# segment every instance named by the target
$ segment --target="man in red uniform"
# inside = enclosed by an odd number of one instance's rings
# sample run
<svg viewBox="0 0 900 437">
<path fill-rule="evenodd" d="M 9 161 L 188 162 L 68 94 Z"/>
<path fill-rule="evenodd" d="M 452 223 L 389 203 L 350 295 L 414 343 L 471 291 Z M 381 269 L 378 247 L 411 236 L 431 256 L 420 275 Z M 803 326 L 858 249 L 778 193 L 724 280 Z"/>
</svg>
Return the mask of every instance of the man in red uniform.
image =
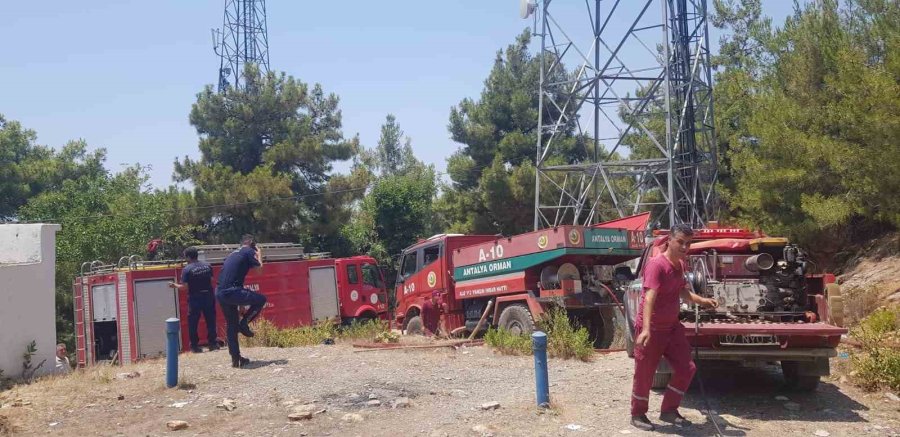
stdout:
<svg viewBox="0 0 900 437">
<path fill-rule="evenodd" d="M 635 327 L 636 336 L 634 346 L 635 369 L 631 407 L 632 425 L 642 430 L 651 431 L 655 428 L 646 415 L 652 381 L 661 357 L 665 357 L 673 373 L 665 392 L 661 408 L 660 420 L 682 428 L 692 424 L 678 413 L 678 408 L 696 370 L 683 327 L 679 321 L 680 300 L 704 306 L 717 307 L 717 300 L 701 297 L 692 292 L 684 277 L 686 260 L 694 231 L 688 225 L 680 224 L 671 228 L 663 253 L 649 259 L 643 273 L 642 294 Z"/>
<path fill-rule="evenodd" d="M 442 316 L 444 307 L 439 300 L 439 291 L 433 291 L 430 298 L 423 303 L 421 315 L 426 335 L 435 336 L 440 336 L 443 330 L 443 323 Z"/>
</svg>

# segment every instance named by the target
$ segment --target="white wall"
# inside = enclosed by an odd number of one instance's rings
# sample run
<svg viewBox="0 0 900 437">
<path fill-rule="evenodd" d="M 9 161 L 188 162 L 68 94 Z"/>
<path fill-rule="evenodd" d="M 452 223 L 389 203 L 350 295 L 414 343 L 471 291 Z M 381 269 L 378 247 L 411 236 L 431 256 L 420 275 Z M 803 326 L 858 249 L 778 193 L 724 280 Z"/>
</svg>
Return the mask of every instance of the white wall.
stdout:
<svg viewBox="0 0 900 437">
<path fill-rule="evenodd" d="M 0 367 L 6 377 L 20 377 L 22 370 L 22 356 L 28 343 L 35 339 L 38 350 L 31 360 L 34 366 L 46 359 L 44 365 L 35 375 L 51 372 L 55 366 L 55 275 L 56 253 L 55 248 L 56 232 L 62 228 L 55 224 L 1 224 L 0 229 Z"/>
</svg>

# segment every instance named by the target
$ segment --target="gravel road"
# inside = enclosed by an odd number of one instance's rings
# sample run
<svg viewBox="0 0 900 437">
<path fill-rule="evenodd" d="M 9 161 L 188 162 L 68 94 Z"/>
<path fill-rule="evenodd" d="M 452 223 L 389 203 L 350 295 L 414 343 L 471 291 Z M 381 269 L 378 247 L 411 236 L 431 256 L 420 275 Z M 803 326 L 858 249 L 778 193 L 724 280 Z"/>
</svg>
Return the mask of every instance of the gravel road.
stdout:
<svg viewBox="0 0 900 437">
<path fill-rule="evenodd" d="M 93 369 L 73 377 L 56 378 L 0 393 L 0 412 L 23 434 L 84 435 L 215 435 L 448 436 L 481 435 L 511 436 L 644 434 L 629 426 L 628 417 L 632 362 L 624 353 L 598 355 L 592 363 L 550 360 L 552 409 L 542 411 L 534 406 L 533 358 L 501 356 L 484 347 L 357 352 L 349 344 L 286 349 L 254 348 L 245 350 L 256 361 L 251 369 L 231 369 L 225 352 L 181 355 L 183 389 L 165 389 L 163 361 L 150 361 L 126 368 Z M 706 371 L 704 378 L 708 399 L 727 435 L 900 435 L 900 401 L 891 401 L 882 393 L 865 394 L 851 386 L 829 379 L 815 393 L 805 394 L 783 391 L 779 372 L 763 369 L 733 369 L 726 371 Z M 700 412 L 703 403 L 696 380 L 681 411 L 697 425 L 687 431 L 662 426 L 656 432 L 687 435 L 714 435 L 714 429 Z M 314 413 L 311 419 L 292 421 L 287 417 L 299 407 Z M 182 431 L 167 431 L 167 421 L 185 420 L 190 426 Z M 651 420 L 657 417 L 661 394 L 651 393 Z M 119 380 L 117 373 L 139 371 L 140 377 Z M 234 400 L 234 410 L 218 407 L 226 398 Z M 483 403 L 498 402 L 500 408 L 484 410 Z"/>
</svg>

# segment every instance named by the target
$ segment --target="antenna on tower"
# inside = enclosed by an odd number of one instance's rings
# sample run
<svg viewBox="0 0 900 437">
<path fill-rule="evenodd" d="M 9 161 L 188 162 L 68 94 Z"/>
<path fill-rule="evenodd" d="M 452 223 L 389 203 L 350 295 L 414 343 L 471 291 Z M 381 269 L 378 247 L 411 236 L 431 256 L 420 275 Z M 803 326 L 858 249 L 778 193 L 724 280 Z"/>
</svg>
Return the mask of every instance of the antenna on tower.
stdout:
<svg viewBox="0 0 900 437">
<path fill-rule="evenodd" d="M 220 58 L 220 65 L 218 79 L 218 92 L 225 94 L 230 86 L 236 89 L 245 89 L 247 85 L 242 76 L 246 64 L 255 64 L 262 73 L 267 73 L 269 69 L 269 55 L 266 18 L 266 9 L 265 0 L 226 0 L 224 14 L 223 29 L 212 29 L 213 46 L 214 51 Z"/>
<path fill-rule="evenodd" d="M 533 13 L 536 8 L 536 3 L 534 3 L 534 0 L 521 0 L 520 5 L 520 18 L 526 19 Z"/>
<path fill-rule="evenodd" d="M 578 4 L 538 0 L 542 2 L 536 17 L 535 35 L 541 38 L 534 229 L 565 224 L 588 225 L 650 210 L 654 221 L 662 226 L 686 223 L 702 227 L 716 216 L 717 149 L 715 140 L 707 10 L 707 0 L 586 0 L 580 12 L 566 10 Z M 551 164 L 553 157 L 566 156 L 564 137 L 570 135 L 583 139 L 585 156 L 577 162 Z M 525 17 L 535 10 L 522 0 L 519 14 Z"/>
</svg>

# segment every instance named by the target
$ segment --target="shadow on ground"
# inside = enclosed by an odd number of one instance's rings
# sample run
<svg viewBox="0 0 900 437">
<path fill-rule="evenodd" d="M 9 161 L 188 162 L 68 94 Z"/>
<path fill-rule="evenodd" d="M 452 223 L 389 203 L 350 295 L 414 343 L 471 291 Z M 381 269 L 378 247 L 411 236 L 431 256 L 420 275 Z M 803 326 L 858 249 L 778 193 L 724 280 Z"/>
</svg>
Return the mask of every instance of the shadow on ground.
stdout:
<svg viewBox="0 0 900 437">
<path fill-rule="evenodd" d="M 840 391 L 838 387 L 823 380 L 814 392 L 803 392 L 791 389 L 785 385 L 781 372 L 777 367 L 770 366 L 761 368 L 701 368 L 694 380 L 683 403 L 684 407 L 698 410 L 705 414 L 707 410 L 707 403 L 715 416 L 724 436 L 742 436 L 754 431 L 741 424 L 743 418 L 758 421 L 790 421 L 819 422 L 823 424 L 841 422 L 868 422 L 858 412 L 869 410 L 866 406 L 852 399 Z M 716 429 L 706 418 L 706 424 L 699 424 L 689 429 L 680 429 L 673 426 L 658 426 L 657 431 L 662 433 L 697 436 L 716 435 Z M 789 399 L 776 399 L 776 395 Z M 656 391 L 659 396 L 664 391 Z M 701 391 L 701 377 L 703 386 Z"/>
<path fill-rule="evenodd" d="M 248 364 L 242 367 L 244 369 L 255 369 L 265 367 L 271 365 L 287 365 L 288 361 L 284 359 L 277 359 L 275 360 L 253 360 Z"/>
</svg>

